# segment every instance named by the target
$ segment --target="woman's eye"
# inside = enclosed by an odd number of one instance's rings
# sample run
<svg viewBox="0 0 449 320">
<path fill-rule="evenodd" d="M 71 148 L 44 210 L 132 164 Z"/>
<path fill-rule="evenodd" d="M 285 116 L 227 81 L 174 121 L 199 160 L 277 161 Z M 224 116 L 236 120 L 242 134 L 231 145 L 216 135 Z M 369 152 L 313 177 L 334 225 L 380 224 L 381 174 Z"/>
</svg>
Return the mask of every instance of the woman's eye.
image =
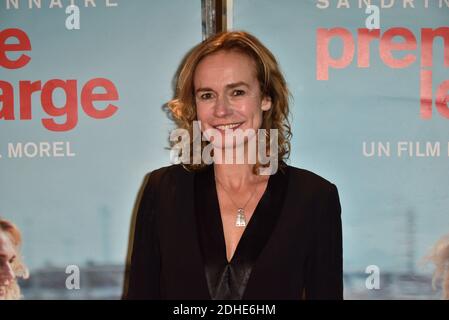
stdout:
<svg viewBox="0 0 449 320">
<path fill-rule="evenodd" d="M 212 94 L 210 93 L 203 93 L 205 94 L 201 94 L 200 97 L 201 100 L 207 100 L 211 98 L 212 98 Z"/>
<path fill-rule="evenodd" d="M 240 96 L 245 94 L 245 91 L 241 90 L 234 90 L 233 92 L 233 96 Z"/>
</svg>

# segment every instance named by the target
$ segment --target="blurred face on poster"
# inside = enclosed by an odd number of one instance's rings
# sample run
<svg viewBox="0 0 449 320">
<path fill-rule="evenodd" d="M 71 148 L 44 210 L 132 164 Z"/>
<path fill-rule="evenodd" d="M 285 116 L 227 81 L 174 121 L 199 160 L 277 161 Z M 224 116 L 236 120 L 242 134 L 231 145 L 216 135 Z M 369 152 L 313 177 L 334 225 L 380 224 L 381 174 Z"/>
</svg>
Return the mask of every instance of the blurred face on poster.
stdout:
<svg viewBox="0 0 449 320">
<path fill-rule="evenodd" d="M 21 261 L 19 247 L 21 243 L 21 238 L 19 230 L 14 225 L 7 221 L 0 219 L 0 300 L 15 300 L 21 298 L 20 288 L 17 282 L 17 277 L 28 278 L 28 271 Z"/>
<path fill-rule="evenodd" d="M 16 257 L 16 252 L 13 244 L 11 240 L 5 232 L 0 231 L 0 299 L 6 299 L 7 295 L 15 281 L 15 274 L 13 268 L 13 264 Z"/>
</svg>

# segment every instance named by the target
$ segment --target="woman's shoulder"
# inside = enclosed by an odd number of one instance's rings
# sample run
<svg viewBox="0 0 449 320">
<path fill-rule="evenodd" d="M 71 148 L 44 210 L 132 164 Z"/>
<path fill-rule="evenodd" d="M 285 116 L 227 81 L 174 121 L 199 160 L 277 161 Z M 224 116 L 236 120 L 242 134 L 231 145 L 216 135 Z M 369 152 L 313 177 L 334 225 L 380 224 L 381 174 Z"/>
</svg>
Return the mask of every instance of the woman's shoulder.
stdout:
<svg viewBox="0 0 449 320">
<path fill-rule="evenodd" d="M 191 173 L 180 164 L 175 164 L 171 165 L 165 166 L 152 170 L 146 176 L 149 184 L 156 186 L 162 186 L 168 183 L 171 183 L 173 178 L 176 178 L 182 176 L 187 176 Z"/>
<path fill-rule="evenodd" d="M 324 217 L 330 217 L 330 219 L 334 219 L 341 214 L 341 209 L 339 197 L 339 192 L 337 186 L 331 181 L 316 173 L 306 169 L 288 166 L 289 178 L 289 191 L 298 196 L 295 197 L 303 199 L 301 202 L 306 206 L 310 206 L 315 207 L 317 204 L 327 206 L 327 210 L 322 210 L 325 214 L 325 216 L 319 215 L 321 219 L 327 219 Z"/>
<path fill-rule="evenodd" d="M 296 185 L 301 187 L 310 192 L 315 194 L 324 192 L 325 193 L 332 191 L 337 188 L 335 184 L 329 180 L 318 174 L 312 171 L 306 169 L 288 165 L 288 171 L 289 179 L 293 181 Z"/>
</svg>

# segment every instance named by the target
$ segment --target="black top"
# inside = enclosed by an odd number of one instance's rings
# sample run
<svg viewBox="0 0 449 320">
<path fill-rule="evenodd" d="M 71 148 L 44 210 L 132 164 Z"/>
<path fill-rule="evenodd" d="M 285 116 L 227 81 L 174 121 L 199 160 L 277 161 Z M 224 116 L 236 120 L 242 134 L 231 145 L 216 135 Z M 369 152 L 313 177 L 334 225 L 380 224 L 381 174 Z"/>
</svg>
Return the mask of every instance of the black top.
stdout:
<svg viewBox="0 0 449 320">
<path fill-rule="evenodd" d="M 253 266 L 271 234 L 278 219 L 284 200 L 285 190 L 287 189 L 288 177 L 287 173 L 283 173 L 279 170 L 269 178 L 266 189 L 259 202 L 241 237 L 233 256 L 229 264 L 227 259 L 223 228 L 216 188 L 213 166 L 209 165 L 203 172 L 198 172 L 195 176 L 195 211 L 197 218 L 200 244 L 209 291 L 212 299 L 241 299 L 245 290 Z"/>
<path fill-rule="evenodd" d="M 289 166 L 270 176 L 266 190 L 258 204 L 242 236 L 231 261 L 227 261 L 223 230 L 214 180 L 214 171 L 212 165 L 200 172 L 189 172 L 180 165 L 174 165 L 153 171 L 144 187 L 137 212 L 132 253 L 126 281 L 127 289 L 123 298 L 130 299 L 285 299 L 343 299 L 341 210 L 336 186 L 323 178 L 309 171 Z"/>
</svg>

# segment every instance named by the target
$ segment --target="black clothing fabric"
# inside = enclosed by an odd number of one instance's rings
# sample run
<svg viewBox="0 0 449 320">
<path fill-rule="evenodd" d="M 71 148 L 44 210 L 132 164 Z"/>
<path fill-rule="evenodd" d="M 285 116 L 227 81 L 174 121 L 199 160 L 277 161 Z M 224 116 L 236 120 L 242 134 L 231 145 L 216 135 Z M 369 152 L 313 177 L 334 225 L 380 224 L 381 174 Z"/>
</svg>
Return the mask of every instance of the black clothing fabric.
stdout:
<svg viewBox="0 0 449 320">
<path fill-rule="evenodd" d="M 244 231 L 231 260 L 228 262 L 226 255 L 226 249 L 218 199 L 215 182 L 213 166 L 211 165 L 205 170 L 195 175 L 195 212 L 197 216 L 197 224 L 199 228 L 199 236 L 208 287 L 212 299 L 229 300 L 238 300 L 242 298 L 244 292 L 251 273 L 252 267 L 256 262 L 259 255 L 270 236 L 278 219 L 283 203 L 285 191 L 287 187 L 287 174 L 278 170 L 275 174 L 270 176 L 266 189 Z"/>
<path fill-rule="evenodd" d="M 212 164 L 199 172 L 190 172 L 178 164 L 152 171 L 144 189 L 137 213 L 131 259 L 124 299 L 161 299 L 180 300 L 231 299 L 254 300 L 343 299 L 343 262 L 341 212 L 338 190 L 334 184 L 310 171 L 289 166 L 270 176 L 267 187 L 253 214 L 242 236 L 231 261 L 227 261 L 223 230 L 214 180 L 214 172 Z"/>
</svg>

